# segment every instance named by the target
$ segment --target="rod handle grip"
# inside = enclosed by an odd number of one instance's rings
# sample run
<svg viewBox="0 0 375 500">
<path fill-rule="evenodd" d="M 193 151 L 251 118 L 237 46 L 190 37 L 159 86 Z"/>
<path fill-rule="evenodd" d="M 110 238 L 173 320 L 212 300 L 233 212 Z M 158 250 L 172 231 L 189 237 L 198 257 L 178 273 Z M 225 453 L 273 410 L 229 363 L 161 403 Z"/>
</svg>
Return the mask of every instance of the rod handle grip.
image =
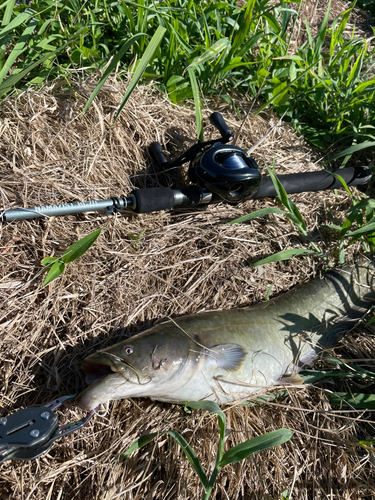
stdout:
<svg viewBox="0 0 375 500">
<path fill-rule="evenodd" d="M 340 180 L 335 177 L 327 170 L 321 170 L 321 171 L 292 174 L 278 175 L 279 180 L 288 194 L 319 191 L 329 189 L 343 188 L 343 186 Z M 340 176 L 346 183 L 349 186 L 365 185 L 369 182 L 372 176 L 371 168 L 365 167 L 347 167 L 331 172 Z M 256 199 L 268 197 L 276 197 L 277 194 L 270 177 L 263 177 L 260 188 L 252 198 Z"/>
<path fill-rule="evenodd" d="M 135 189 L 132 193 L 136 201 L 136 205 L 134 209 L 135 213 L 147 213 L 156 211 L 165 210 L 173 208 L 175 204 L 174 191 L 170 188 L 149 188 Z"/>
</svg>

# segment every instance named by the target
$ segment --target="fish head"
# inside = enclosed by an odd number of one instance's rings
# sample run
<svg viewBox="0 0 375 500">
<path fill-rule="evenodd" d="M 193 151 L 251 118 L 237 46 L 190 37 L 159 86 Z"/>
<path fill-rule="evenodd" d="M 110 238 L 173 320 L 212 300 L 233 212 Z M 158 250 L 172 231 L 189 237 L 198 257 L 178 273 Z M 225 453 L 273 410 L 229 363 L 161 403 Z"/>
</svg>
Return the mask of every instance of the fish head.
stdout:
<svg viewBox="0 0 375 500">
<path fill-rule="evenodd" d="M 89 356 L 83 361 L 81 366 L 86 376 L 86 383 L 90 385 L 76 397 L 76 404 L 86 410 L 90 410 L 107 401 L 131 397 L 157 397 L 161 387 L 173 388 L 179 373 L 183 370 L 189 355 L 191 340 L 174 325 L 165 323 L 128 339 L 111 347 L 99 351 Z"/>
</svg>

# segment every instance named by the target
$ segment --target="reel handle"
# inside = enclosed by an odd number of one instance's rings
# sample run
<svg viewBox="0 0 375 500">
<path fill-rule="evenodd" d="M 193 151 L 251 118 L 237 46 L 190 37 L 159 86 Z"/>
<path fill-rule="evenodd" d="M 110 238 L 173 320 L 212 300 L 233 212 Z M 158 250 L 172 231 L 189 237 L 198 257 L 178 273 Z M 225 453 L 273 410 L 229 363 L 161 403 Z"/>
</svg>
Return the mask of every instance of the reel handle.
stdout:
<svg viewBox="0 0 375 500">
<path fill-rule="evenodd" d="M 225 122 L 225 121 L 222 115 L 218 112 L 215 112 L 210 115 L 209 119 L 211 123 L 220 133 L 224 142 L 226 143 L 232 141 L 234 137 L 234 133 L 233 132 L 228 126 Z"/>
<path fill-rule="evenodd" d="M 170 164 L 163 153 L 162 148 L 159 142 L 152 142 L 150 146 L 149 147 L 149 151 L 152 158 L 154 160 L 158 167 L 160 167 L 164 169 Z"/>
</svg>

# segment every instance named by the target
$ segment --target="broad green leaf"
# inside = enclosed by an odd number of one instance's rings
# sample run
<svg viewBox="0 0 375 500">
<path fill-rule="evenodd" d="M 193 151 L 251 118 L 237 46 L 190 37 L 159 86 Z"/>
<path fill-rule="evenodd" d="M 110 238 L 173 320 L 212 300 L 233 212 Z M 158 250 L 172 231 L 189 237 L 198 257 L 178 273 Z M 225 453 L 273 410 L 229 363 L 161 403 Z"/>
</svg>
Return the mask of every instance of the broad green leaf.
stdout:
<svg viewBox="0 0 375 500">
<path fill-rule="evenodd" d="M 51 267 L 43 283 L 43 286 L 45 286 L 58 277 L 64 272 L 65 268 L 65 263 L 59 260 L 54 263 Z"/>
<path fill-rule="evenodd" d="M 61 258 L 64 263 L 68 263 L 73 261 L 77 259 L 85 253 L 93 244 L 99 236 L 101 232 L 101 227 L 76 242 L 66 249 Z"/>
<path fill-rule="evenodd" d="M 91 104 L 97 95 L 109 76 L 115 69 L 117 65 L 121 60 L 130 47 L 134 44 L 133 43 L 142 37 L 146 36 L 146 34 L 138 33 L 129 39 L 121 48 L 116 54 L 110 62 L 102 76 L 99 82 L 91 94 L 89 98 L 84 107 L 83 112 L 85 112 Z"/>
<path fill-rule="evenodd" d="M 125 93 L 120 106 L 116 114 L 114 122 L 116 121 L 121 112 L 130 96 L 141 78 L 147 67 L 153 58 L 155 53 L 159 46 L 161 42 L 166 31 L 166 28 L 159 26 L 156 31 L 146 49 L 141 59 L 138 64 Z"/>
<path fill-rule="evenodd" d="M 276 262 L 289 259 L 296 256 L 300 255 L 309 254 L 319 255 L 318 252 L 306 249 L 291 249 L 278 252 L 251 265 L 254 267 L 272 262 Z"/>
<path fill-rule="evenodd" d="M 127 450 L 119 456 L 119 460 L 121 461 L 123 460 L 130 455 L 135 451 L 151 442 L 151 441 L 157 437 L 165 433 L 152 433 L 150 434 L 144 435 L 135 440 Z"/>
<path fill-rule="evenodd" d="M 270 208 L 264 208 L 241 217 L 227 223 L 225 224 L 230 225 L 245 222 L 245 221 L 255 219 L 253 218 L 261 217 L 267 215 L 276 213 L 281 214 L 285 214 L 284 210 L 268 207 Z"/>
<path fill-rule="evenodd" d="M 197 80 L 193 66 L 188 69 L 189 79 L 190 77 L 191 86 L 193 94 L 195 109 L 196 119 L 196 123 L 197 135 L 198 141 L 203 142 L 203 131 L 202 114 L 201 109 L 200 94 Z"/>
<path fill-rule="evenodd" d="M 252 454 L 275 446 L 283 444 L 292 438 L 293 432 L 288 429 L 278 429 L 278 430 L 259 436 L 233 447 L 224 454 L 222 459 L 219 463 L 220 468 L 229 464 L 238 462 L 246 458 Z"/>
<path fill-rule="evenodd" d="M 209 411 L 210 413 L 214 413 L 218 415 L 221 439 L 225 437 L 225 415 L 217 404 L 217 403 L 210 401 L 199 401 L 197 402 L 191 401 L 187 402 L 185 406 L 190 407 L 194 409 L 203 409 Z"/>
<path fill-rule="evenodd" d="M 196 472 L 205 490 L 208 486 L 208 480 L 206 475 L 195 453 L 191 447 L 183 437 L 177 432 L 173 430 L 166 431 L 166 433 L 173 437 L 177 443 L 178 443 Z"/>
<path fill-rule="evenodd" d="M 375 409 L 375 395 L 373 394 L 354 393 L 338 392 L 333 393 L 327 392 L 328 397 L 332 405 L 336 405 L 342 407 L 347 407 L 359 409 Z"/>
</svg>

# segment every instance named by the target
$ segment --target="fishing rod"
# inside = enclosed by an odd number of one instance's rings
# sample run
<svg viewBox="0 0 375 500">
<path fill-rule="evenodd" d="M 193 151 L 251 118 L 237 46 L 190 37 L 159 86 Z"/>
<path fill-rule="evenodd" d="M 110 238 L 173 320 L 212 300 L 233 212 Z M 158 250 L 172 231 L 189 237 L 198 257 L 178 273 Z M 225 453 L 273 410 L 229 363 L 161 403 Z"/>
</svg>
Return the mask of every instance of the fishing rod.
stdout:
<svg viewBox="0 0 375 500">
<path fill-rule="evenodd" d="M 0 222 L 7 222 L 53 216 L 61 216 L 89 212 L 103 212 L 108 215 L 130 209 L 139 214 L 175 208 L 181 206 L 191 206 L 221 201 L 234 204 L 249 199 L 271 198 L 278 196 L 270 176 L 263 177 L 255 160 L 239 147 L 227 144 L 234 139 L 233 131 L 228 127 L 220 113 L 214 111 L 209 118 L 211 123 L 221 134 L 220 138 L 204 142 L 199 141 L 172 162 L 168 162 L 158 142 L 153 142 L 149 149 L 152 158 L 162 171 L 178 167 L 189 162 L 188 177 L 191 183 L 181 189 L 173 189 L 168 187 L 135 189 L 128 195 L 101 200 L 13 209 L 5 210 L 0 216 Z M 287 194 L 343 188 L 341 180 L 333 175 L 335 171 L 321 170 L 319 171 L 280 175 L 278 177 Z M 366 192 L 372 178 L 372 170 L 368 167 L 347 167 L 336 171 L 349 187 L 358 185 L 360 190 Z"/>
</svg>

